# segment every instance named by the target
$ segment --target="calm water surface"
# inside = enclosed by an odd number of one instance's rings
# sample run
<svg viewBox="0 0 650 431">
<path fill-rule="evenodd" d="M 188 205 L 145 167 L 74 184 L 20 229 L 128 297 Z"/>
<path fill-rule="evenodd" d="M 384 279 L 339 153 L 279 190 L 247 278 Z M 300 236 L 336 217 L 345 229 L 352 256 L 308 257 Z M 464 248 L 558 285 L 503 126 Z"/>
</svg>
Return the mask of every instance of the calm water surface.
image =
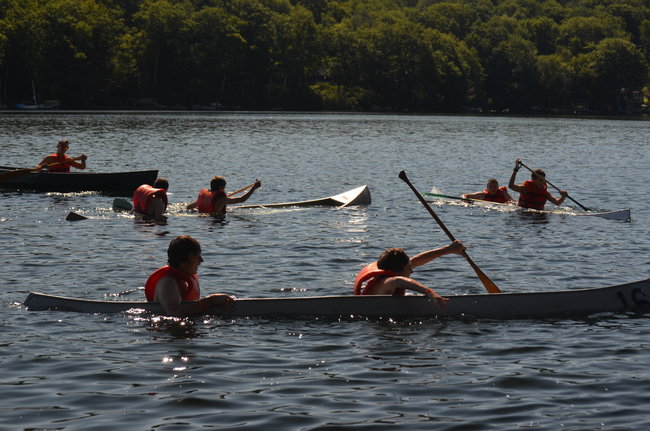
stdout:
<svg viewBox="0 0 650 431">
<path fill-rule="evenodd" d="M 202 241 L 205 263 L 199 268 L 204 292 L 225 292 L 241 297 L 307 296 L 350 293 L 355 273 L 388 246 L 400 246 L 413 254 L 448 243 L 447 238 L 397 175 L 404 168 L 416 188 L 452 194 L 482 190 L 488 176 L 506 184 L 517 156 L 530 166 L 546 169 L 548 179 L 586 206 L 605 209 L 632 208 L 632 222 L 552 214 L 542 218 L 456 205 L 433 206 L 451 231 L 468 246 L 468 254 L 503 291 L 521 292 L 605 286 L 649 277 L 650 219 L 646 184 L 650 147 L 649 122 L 608 120 L 311 114 L 65 113 L 3 113 L 0 118 L 3 165 L 31 166 L 53 151 L 57 139 L 71 139 L 70 155 L 89 154 L 88 169 L 96 172 L 155 168 L 170 179 L 172 204 L 167 225 L 142 224 L 110 210 L 113 198 L 97 194 L 47 194 L 0 192 L 0 238 L 3 244 L 2 276 L 0 429 L 14 430 L 143 430 L 230 429 L 342 430 L 346 429 L 471 430 L 638 430 L 650 427 L 650 393 L 648 317 L 609 315 L 570 320 L 498 321 L 371 321 L 363 319 L 328 321 L 205 318 L 181 321 L 138 314 L 97 315 L 57 312 L 28 312 L 21 304 L 30 290 L 96 299 L 143 299 L 143 285 L 148 274 L 165 263 L 167 244 L 176 235 L 189 234 Z M 372 206 L 339 210 L 328 208 L 232 211 L 224 221 L 188 214 L 182 209 L 215 174 L 225 176 L 232 191 L 261 178 L 263 184 L 249 203 L 281 202 L 329 196 L 367 183 L 372 191 Z M 448 255 L 416 271 L 416 277 L 442 294 L 484 292 L 465 259 Z M 64 221 L 71 210 L 90 218 L 80 222 Z"/>
</svg>

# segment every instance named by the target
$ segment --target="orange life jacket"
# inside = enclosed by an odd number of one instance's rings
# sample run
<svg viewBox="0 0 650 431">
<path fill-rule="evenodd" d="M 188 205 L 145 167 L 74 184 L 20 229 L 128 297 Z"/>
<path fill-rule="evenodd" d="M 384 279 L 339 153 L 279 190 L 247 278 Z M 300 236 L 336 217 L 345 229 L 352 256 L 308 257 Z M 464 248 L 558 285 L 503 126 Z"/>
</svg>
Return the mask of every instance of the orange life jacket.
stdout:
<svg viewBox="0 0 650 431">
<path fill-rule="evenodd" d="M 376 261 L 364 267 L 357 275 L 355 281 L 353 295 L 371 295 L 373 294 L 372 290 L 375 285 L 384 278 L 398 275 L 397 273 L 392 271 L 379 269 Z M 397 296 L 405 296 L 405 289 L 401 288 L 397 288 L 393 294 Z M 364 282 L 367 282 L 364 288 L 363 286 Z"/>
<path fill-rule="evenodd" d="M 545 184 L 540 188 L 531 180 L 526 180 L 522 185 L 525 189 L 525 191 L 520 193 L 518 204 L 520 207 L 541 210 L 543 210 L 548 197 L 547 185 Z"/>
<path fill-rule="evenodd" d="M 483 192 L 484 196 L 482 200 L 487 201 L 500 203 L 504 203 L 508 202 L 507 194 L 507 188 L 504 186 L 499 188 L 497 192 L 493 195 L 489 194 L 487 189 L 486 188 Z"/>
<path fill-rule="evenodd" d="M 165 188 L 163 189 L 155 188 L 147 184 L 145 184 L 138 187 L 133 194 L 133 210 L 145 214 L 149 214 L 149 205 L 154 198 L 160 198 L 163 200 L 166 211 L 168 200 Z"/>
<path fill-rule="evenodd" d="M 200 299 L 200 290 L 198 276 L 189 274 L 179 269 L 166 265 L 153 272 L 148 278 L 145 284 L 145 295 L 148 302 L 154 301 L 156 284 L 163 278 L 167 276 L 174 278 L 177 282 L 181 295 L 182 301 L 196 301 Z"/>
<path fill-rule="evenodd" d="M 48 172 L 59 172 L 66 173 L 70 172 L 71 163 L 72 159 L 64 154 L 60 156 L 55 153 L 48 156 L 55 159 L 53 163 L 62 162 L 55 165 L 46 167 Z"/>
<path fill-rule="evenodd" d="M 216 192 L 212 192 L 206 188 L 200 190 L 197 200 L 197 208 L 200 213 L 212 213 L 216 212 L 214 201 L 216 197 L 226 196 L 225 191 Z"/>
</svg>

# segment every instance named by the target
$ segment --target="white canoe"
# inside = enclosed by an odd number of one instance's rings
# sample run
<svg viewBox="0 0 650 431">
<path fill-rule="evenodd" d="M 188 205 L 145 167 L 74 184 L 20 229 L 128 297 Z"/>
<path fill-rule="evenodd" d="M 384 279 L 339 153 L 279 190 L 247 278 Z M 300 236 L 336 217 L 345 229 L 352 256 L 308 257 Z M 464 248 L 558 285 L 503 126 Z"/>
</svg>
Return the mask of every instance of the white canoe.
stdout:
<svg viewBox="0 0 650 431">
<path fill-rule="evenodd" d="M 622 221 L 631 221 L 631 208 L 607 211 L 568 211 L 560 209 L 550 210 L 538 210 L 523 208 L 513 205 L 459 197 L 433 193 L 422 193 L 429 201 L 440 200 L 456 200 L 465 202 L 469 204 L 474 204 L 481 205 L 487 208 L 507 209 L 513 211 L 519 211 L 524 213 L 537 214 L 551 214 L 577 216 L 593 216 Z"/>
<path fill-rule="evenodd" d="M 216 308 L 205 313 L 225 317 L 248 317 L 333 318 L 356 316 L 374 318 L 465 318 L 510 319 L 587 316 L 597 313 L 650 312 L 650 279 L 608 287 L 527 293 L 512 293 L 465 295 L 450 295 L 446 310 L 439 308 L 425 296 L 361 296 L 345 295 L 337 296 L 237 299 L 235 309 L 232 313 Z M 56 296 L 31 291 L 23 304 L 30 310 L 54 310 L 90 313 L 116 313 L 131 310 L 142 310 L 160 314 L 164 313 L 159 304 L 142 301 L 111 301 L 93 300 Z"/>
<path fill-rule="evenodd" d="M 367 185 L 364 185 L 337 195 L 323 198 L 301 201 L 280 203 L 262 204 L 242 205 L 232 206 L 231 209 L 240 208 L 276 208 L 283 207 L 306 206 L 328 206 L 343 207 L 359 205 L 369 205 L 371 202 L 371 197 L 369 189 Z"/>
</svg>

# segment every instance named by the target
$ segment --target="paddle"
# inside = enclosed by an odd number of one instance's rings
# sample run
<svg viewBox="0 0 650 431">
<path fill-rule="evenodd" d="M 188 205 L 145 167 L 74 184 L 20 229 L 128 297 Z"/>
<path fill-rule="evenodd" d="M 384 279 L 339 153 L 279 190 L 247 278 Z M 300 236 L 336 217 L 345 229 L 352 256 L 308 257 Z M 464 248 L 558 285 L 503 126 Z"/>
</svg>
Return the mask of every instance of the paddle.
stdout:
<svg viewBox="0 0 650 431">
<path fill-rule="evenodd" d="M 77 221 L 86 220 L 89 218 L 84 216 L 73 212 L 69 212 L 65 219 L 67 221 Z"/>
<path fill-rule="evenodd" d="M 228 194 L 227 196 L 230 197 L 234 195 L 244 191 L 252 187 L 256 184 L 256 183 L 257 182 L 253 183 L 240 189 Z"/>
<path fill-rule="evenodd" d="M 8 172 L 0 173 L 0 182 L 8 181 L 11 180 L 22 177 L 27 175 L 33 171 L 40 170 L 35 168 L 26 168 L 22 169 L 18 169 Z M 56 162 L 45 165 L 46 167 L 50 167 L 61 164 L 66 162 Z M 78 160 L 83 156 L 79 156 L 71 159 L 72 160 Z"/>
<path fill-rule="evenodd" d="M 403 180 L 411 189 L 422 204 L 428 211 L 451 240 L 452 241 L 456 240 L 453 235 L 446 227 L 430 206 L 409 180 L 405 172 L 401 171 L 399 174 L 399 178 Z M 480 269 L 472 260 L 464 250 L 462 254 L 474 270 L 486 289 L 490 293 L 501 293 L 501 291 Z"/>
<path fill-rule="evenodd" d="M 578 205 L 584 210 L 586 211 L 590 211 L 592 210 L 584 206 L 571 197 L 567 194 L 567 198 L 571 200 Z M 561 189 L 560 189 L 549 181 L 544 178 L 545 182 L 557 190 L 561 192 Z M 529 171 L 535 175 L 537 175 L 533 170 L 520 161 L 520 165 L 524 167 L 529 170 Z"/>
</svg>

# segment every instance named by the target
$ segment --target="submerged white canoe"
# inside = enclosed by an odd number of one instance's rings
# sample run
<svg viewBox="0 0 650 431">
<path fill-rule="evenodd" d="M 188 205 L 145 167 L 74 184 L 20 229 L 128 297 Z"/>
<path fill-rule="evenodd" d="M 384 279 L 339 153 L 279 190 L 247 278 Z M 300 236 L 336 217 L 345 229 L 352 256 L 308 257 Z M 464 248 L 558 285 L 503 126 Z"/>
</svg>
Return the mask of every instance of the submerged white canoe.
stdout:
<svg viewBox="0 0 650 431">
<path fill-rule="evenodd" d="M 235 311 L 229 312 L 216 308 L 205 313 L 225 317 L 250 317 L 335 318 L 352 316 L 375 318 L 463 318 L 467 317 L 497 319 L 563 317 L 574 317 L 591 315 L 596 313 L 645 312 L 650 311 L 650 279 L 609 287 L 528 293 L 512 293 L 465 295 L 450 295 L 447 308 L 442 310 L 424 296 L 361 296 L 345 295 L 337 296 L 237 299 Z M 116 313 L 131 310 L 142 310 L 160 314 L 164 313 L 159 304 L 141 301 L 111 301 L 91 300 L 50 295 L 31 291 L 23 304 L 30 310 L 54 310 L 90 313 Z"/>
<path fill-rule="evenodd" d="M 553 210 L 538 210 L 523 208 L 513 205 L 466 198 L 433 193 L 425 193 L 422 194 L 430 201 L 437 200 L 455 200 L 465 202 L 469 204 L 474 204 L 481 205 L 487 208 L 507 209 L 512 211 L 516 211 L 533 214 L 551 214 L 577 216 L 593 216 L 622 221 L 631 221 L 631 208 L 626 208 L 617 210 L 605 211 L 567 211 L 559 209 Z"/>
<path fill-rule="evenodd" d="M 275 208 L 301 206 L 328 206 L 343 207 L 359 205 L 369 205 L 371 202 L 371 197 L 369 189 L 367 185 L 364 185 L 337 195 L 323 198 L 302 201 L 279 203 L 242 205 L 232 206 L 231 209 L 242 208 Z"/>
</svg>

